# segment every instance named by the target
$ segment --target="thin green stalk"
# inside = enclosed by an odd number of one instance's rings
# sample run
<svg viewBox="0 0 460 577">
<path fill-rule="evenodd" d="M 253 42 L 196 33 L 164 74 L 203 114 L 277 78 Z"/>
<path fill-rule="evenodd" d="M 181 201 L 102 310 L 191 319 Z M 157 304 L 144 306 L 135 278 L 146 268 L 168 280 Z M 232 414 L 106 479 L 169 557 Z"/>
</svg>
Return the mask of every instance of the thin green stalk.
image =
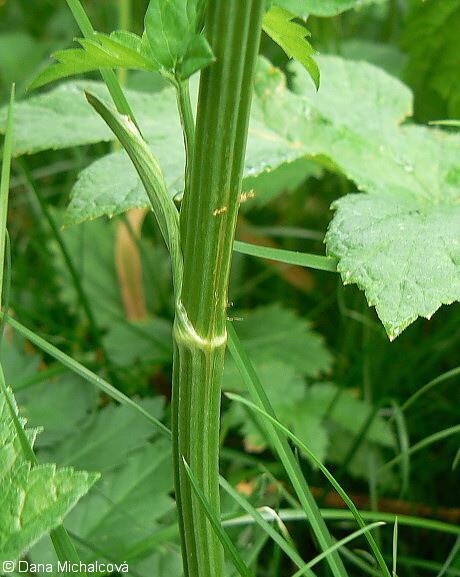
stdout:
<svg viewBox="0 0 460 577">
<path fill-rule="evenodd" d="M 270 522 L 266 520 L 262 514 L 257 510 L 224 479 L 221 477 L 220 484 L 224 491 L 236 501 L 272 539 L 299 568 L 305 568 L 305 562 L 299 554 L 294 546 L 275 529 L 271 526 Z M 315 575 L 312 571 L 308 570 L 304 573 L 313 576 Z"/>
<path fill-rule="evenodd" d="M 458 556 L 460 549 L 460 537 L 457 538 L 443 565 L 440 569 L 436 577 L 442 577 L 448 572 L 449 568 L 456 560 Z"/>
<path fill-rule="evenodd" d="M 337 259 L 321 255 L 317 255 L 282 249 L 276 249 L 269 247 L 261 246 L 239 241 L 234 242 L 234 250 L 239 253 L 284 263 L 291 264 L 314 269 L 332 272 L 337 272 Z"/>
<path fill-rule="evenodd" d="M 189 82 L 188 81 L 177 82 L 176 87 L 176 91 L 178 107 L 181 123 L 184 138 L 184 142 L 186 154 L 185 183 L 185 190 L 189 190 L 194 147 L 195 145 L 195 122 L 190 97 Z"/>
<path fill-rule="evenodd" d="M 140 132 L 139 127 L 136 122 L 133 112 L 124 94 L 119 81 L 114 71 L 109 69 L 101 69 L 100 73 L 107 87 L 115 105 L 118 111 L 122 114 L 129 116 Z M 79 0 L 66 0 L 69 7 L 84 37 L 88 39 L 93 39 L 95 31 L 82 5 Z"/>
<path fill-rule="evenodd" d="M 128 406 L 136 410 L 152 423 L 161 433 L 171 439 L 171 433 L 167 427 L 160 421 L 151 415 L 146 410 L 106 381 L 83 365 L 61 351 L 41 337 L 8 315 L 2 312 L 2 318 L 16 331 L 36 346 L 75 373 L 121 404 Z"/>
<path fill-rule="evenodd" d="M 371 334 L 368 324 L 363 324 L 362 331 L 363 362 L 362 367 L 363 397 L 366 402 L 371 405 L 373 404 L 373 386 L 371 374 L 370 343 Z M 375 453 L 371 449 L 368 459 L 368 482 L 370 502 L 371 509 L 377 511 L 379 506 L 378 487 L 378 478 L 377 474 Z M 377 541 L 380 545 L 380 532 L 376 531 L 376 536 Z M 363 315 L 367 318 L 367 310 L 365 310 Z"/>
<path fill-rule="evenodd" d="M 132 24 L 132 0 L 118 0 L 118 28 L 121 30 L 131 30 Z M 117 73 L 120 86 L 124 87 L 126 85 L 128 77 L 128 69 L 120 68 Z"/>
<path fill-rule="evenodd" d="M 242 184 L 242 176 L 255 68 L 258 52 L 265 4 L 264 0 L 217 0 L 209 3 L 206 16 L 206 30 L 217 61 L 202 72 L 198 104 L 195 145 L 191 159 L 189 141 L 193 117 L 184 85 L 179 91 L 178 99 L 189 154 L 185 193 L 181 213 L 181 240 L 184 263 L 183 286 L 177 306 L 174 333 L 175 347 L 173 381 L 173 430 L 176 497 L 178 504 L 185 572 L 186 577 L 221 577 L 223 573 L 223 550 L 200 501 L 192 490 L 182 459 L 186 460 L 213 513 L 218 517 L 220 509 L 218 468 L 221 381 L 227 337 L 225 328 L 228 284 L 233 242 Z"/>
</svg>

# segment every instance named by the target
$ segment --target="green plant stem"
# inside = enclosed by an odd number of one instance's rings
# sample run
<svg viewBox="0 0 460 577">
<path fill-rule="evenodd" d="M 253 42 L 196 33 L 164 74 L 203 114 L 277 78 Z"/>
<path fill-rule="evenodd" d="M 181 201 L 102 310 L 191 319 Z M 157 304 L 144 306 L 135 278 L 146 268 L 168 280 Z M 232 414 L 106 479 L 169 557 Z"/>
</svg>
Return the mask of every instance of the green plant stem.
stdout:
<svg viewBox="0 0 460 577">
<path fill-rule="evenodd" d="M 193 492 L 183 462 L 184 457 L 213 512 L 218 517 L 220 508 L 218 469 L 221 381 L 227 336 L 225 327 L 228 283 L 233 241 L 240 196 L 254 74 L 260 39 L 265 0 L 216 0 L 207 6 L 206 30 L 217 61 L 202 72 L 197 115 L 196 140 L 181 212 L 181 233 L 184 264 L 183 286 L 177 308 L 174 332 L 175 346 L 173 381 L 173 429 L 176 496 L 178 503 L 185 576 L 190 577 L 221 577 L 223 573 L 223 550 L 199 500 Z M 180 104 L 181 98 L 188 96 L 179 92 L 178 96 L 183 124 L 186 129 L 192 125 L 191 110 Z"/>
<path fill-rule="evenodd" d="M 118 0 L 118 28 L 121 30 L 130 30 L 132 25 L 132 0 Z M 128 69 L 120 68 L 117 73 L 119 83 L 121 87 L 126 86 L 128 75 Z"/>
<path fill-rule="evenodd" d="M 188 80 L 183 82 L 178 81 L 176 85 L 176 91 L 178 107 L 184 138 L 184 142 L 186 154 L 185 185 L 185 190 L 188 190 L 190 186 L 190 173 L 192 164 L 193 154 L 195 143 L 195 124 L 190 97 L 189 84 Z"/>
</svg>

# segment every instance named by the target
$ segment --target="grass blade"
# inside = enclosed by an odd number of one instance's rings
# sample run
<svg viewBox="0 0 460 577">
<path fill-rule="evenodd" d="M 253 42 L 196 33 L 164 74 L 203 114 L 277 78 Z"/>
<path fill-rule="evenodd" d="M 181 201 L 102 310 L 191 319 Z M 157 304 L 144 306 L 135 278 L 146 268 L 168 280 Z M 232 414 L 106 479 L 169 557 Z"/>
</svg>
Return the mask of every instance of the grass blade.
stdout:
<svg viewBox="0 0 460 577">
<path fill-rule="evenodd" d="M 455 434 L 460 433 L 460 424 L 442 430 L 435 433 L 427 437 L 409 448 L 406 454 L 411 455 L 443 439 Z M 380 467 L 379 472 L 381 472 L 389 469 L 402 460 L 406 456 L 401 453 L 393 459 Z"/>
<path fill-rule="evenodd" d="M 386 524 L 383 522 L 375 522 L 360 529 L 355 531 L 349 535 L 338 541 L 332 546 L 327 550 L 313 558 L 312 560 L 307 563 L 305 567 L 296 572 L 292 577 L 299 577 L 304 576 L 306 572 L 333 552 L 338 550 L 351 541 L 373 529 Z"/>
<path fill-rule="evenodd" d="M 395 519 L 393 535 L 392 550 L 392 577 L 397 577 L 397 560 L 398 538 L 398 517 L 395 518 Z"/>
<path fill-rule="evenodd" d="M 201 504 L 210 523 L 227 554 L 232 561 L 239 574 L 243 577 L 255 577 L 242 558 L 234 545 L 223 528 L 220 520 L 216 518 L 207 500 L 185 459 L 183 461 L 185 470 L 187 474 L 194 492 Z"/>
<path fill-rule="evenodd" d="M 455 561 L 460 550 L 460 537 L 457 538 L 451 550 L 439 572 L 436 577 L 443 577 L 448 571 L 453 562 Z"/>
<path fill-rule="evenodd" d="M 265 411 L 246 399 L 238 395 L 227 393 L 227 397 L 245 405 L 272 423 L 281 433 L 294 442 L 296 446 L 308 456 L 318 467 L 342 498 L 352 513 L 356 521 L 361 528 L 365 527 L 364 521 L 353 502 L 348 496 L 329 471 L 316 457 L 300 439 L 285 427 L 275 418 L 271 416 Z M 366 537 L 377 561 L 384 575 L 391 577 L 380 550 L 371 534 L 367 533 Z"/>
<path fill-rule="evenodd" d="M 404 495 L 409 488 L 410 478 L 410 458 L 409 449 L 410 447 L 409 436 L 406 424 L 405 416 L 400 407 L 396 402 L 392 402 L 393 410 L 400 450 L 401 462 L 401 472 L 402 482 L 400 496 Z"/>
<path fill-rule="evenodd" d="M 405 526 L 415 528 L 440 532 L 460 536 L 460 527 L 456 525 L 436 520 L 420 517 L 398 514 L 398 522 L 399 526 Z M 320 509 L 322 517 L 326 520 L 335 521 L 354 521 L 354 516 L 351 511 L 344 509 L 338 509 L 327 508 Z M 367 521 L 382 521 L 388 523 L 394 523 L 397 514 L 377 511 L 360 511 L 361 518 Z M 278 511 L 278 515 L 284 522 L 288 522 L 302 521 L 308 519 L 305 512 L 299 509 L 283 509 Z M 246 515 L 244 516 L 226 518 L 224 521 L 224 526 L 241 525 L 254 523 L 252 517 Z"/>
<path fill-rule="evenodd" d="M 261 513 L 254 508 L 251 503 L 235 490 L 225 479 L 221 477 L 220 482 L 221 487 L 237 502 L 272 539 L 286 554 L 299 568 L 305 568 L 305 562 L 295 549 L 289 542 L 281 536 L 264 517 Z M 314 575 L 312 572 L 307 570 L 304 574 Z"/>
<path fill-rule="evenodd" d="M 8 111 L 6 130 L 3 149 L 3 153 L 2 168 L 0 184 L 0 309 L 3 305 L 1 298 L 3 290 L 4 266 L 4 262 L 6 239 L 6 230 L 9 192 L 11 168 L 11 163 L 13 143 L 13 116 L 14 110 L 15 88 L 13 84 L 11 91 L 10 100 Z"/>
<path fill-rule="evenodd" d="M 235 241 L 234 246 L 234 251 L 247 255 L 272 260 L 279 262 L 332 272 L 337 272 L 337 259 L 330 257 L 293 251 L 282 249 L 277 249 L 261 246 L 239 241 Z"/>
<path fill-rule="evenodd" d="M 320 513 L 316 502 L 310 490 L 292 450 L 285 436 L 269 423 L 265 422 L 260 424 L 264 427 L 269 442 L 274 448 L 283 464 L 295 490 L 304 511 L 311 525 L 314 534 L 322 551 L 327 550 L 334 542 Z M 269 417 L 277 422 L 272 406 L 249 359 L 240 342 L 237 334 L 232 324 L 227 322 L 228 342 L 229 349 L 245 384 L 254 402 L 259 404 L 266 412 L 273 416 Z M 347 573 L 339 554 L 335 552 L 327 558 L 330 567 L 335 577 L 346 577 Z"/>
<path fill-rule="evenodd" d="M 99 376 L 55 347 L 44 339 L 14 319 L 3 313 L 3 316 L 8 324 L 23 336 L 31 342 L 85 380 L 89 382 L 118 402 L 123 405 L 129 406 L 137 411 L 147 419 L 163 434 L 171 439 L 171 432 L 163 423 L 151 415 L 142 407 L 121 392 Z"/>
<path fill-rule="evenodd" d="M 401 411 L 406 411 L 417 400 L 423 395 L 430 391 L 431 389 L 449 379 L 460 375 L 460 366 L 459 366 L 440 375 L 426 384 L 415 392 L 412 396 L 404 402 L 401 407 Z"/>
</svg>

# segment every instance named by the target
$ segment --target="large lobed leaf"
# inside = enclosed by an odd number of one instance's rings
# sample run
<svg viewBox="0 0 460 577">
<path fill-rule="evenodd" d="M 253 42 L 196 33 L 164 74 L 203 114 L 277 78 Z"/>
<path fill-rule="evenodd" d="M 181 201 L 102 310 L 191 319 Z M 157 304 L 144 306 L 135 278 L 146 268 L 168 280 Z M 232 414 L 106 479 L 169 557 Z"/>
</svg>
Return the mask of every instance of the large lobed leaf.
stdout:
<svg viewBox="0 0 460 577">
<path fill-rule="evenodd" d="M 96 480 L 99 475 L 83 472 L 77 472 L 70 468 L 58 468 L 54 465 L 42 465 L 34 467 L 26 460 L 6 398 L 2 395 L 0 399 L 0 562 L 16 560 L 27 551 L 39 539 L 62 523 L 63 518 L 75 505 L 80 498 L 85 495 Z M 25 432 L 32 446 L 38 431 L 29 429 Z M 10 392 L 11 405 L 17 414 L 17 406 Z M 23 420 L 20 425 L 24 426 Z"/>
<path fill-rule="evenodd" d="M 405 86 L 381 71 L 365 63 L 347 62 L 336 57 L 320 58 L 323 82 L 318 94 L 303 71 L 296 67 L 295 89 L 299 98 L 281 89 L 283 78 L 276 79 L 277 72 L 272 72 L 271 89 L 267 82 L 258 89 L 264 91 L 266 123 L 272 128 L 277 127 L 287 139 L 299 143 L 310 156 L 323 157 L 357 184 L 357 188 L 368 193 L 351 195 L 337 201 L 332 205 L 336 212 L 325 240 L 329 254 L 339 259 L 338 269 L 345 283 L 355 283 L 366 292 L 369 304 L 375 306 L 391 340 L 419 316 L 430 317 L 440 306 L 460 299 L 460 256 L 459 251 L 460 209 L 460 137 L 437 130 L 401 123 L 412 113 L 412 96 Z"/>
</svg>

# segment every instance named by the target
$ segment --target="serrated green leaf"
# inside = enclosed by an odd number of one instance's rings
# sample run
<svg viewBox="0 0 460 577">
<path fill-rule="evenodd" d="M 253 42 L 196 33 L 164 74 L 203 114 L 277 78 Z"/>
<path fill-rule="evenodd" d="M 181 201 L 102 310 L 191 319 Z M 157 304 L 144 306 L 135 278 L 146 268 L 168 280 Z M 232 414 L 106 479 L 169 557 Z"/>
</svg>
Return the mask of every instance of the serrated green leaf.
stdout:
<svg viewBox="0 0 460 577">
<path fill-rule="evenodd" d="M 298 17 L 305 17 L 309 15 L 320 16 L 334 16 L 351 9 L 357 9 L 369 4 L 383 1 L 381 0 L 273 0 L 274 4 L 290 11 Z"/>
<path fill-rule="evenodd" d="M 116 230 L 115 223 L 101 220 L 96 222 L 89 222 L 81 226 L 62 230 L 62 236 L 63 240 L 81 279 L 81 283 L 94 312 L 98 325 L 102 327 L 110 326 L 114 321 L 120 322 L 125 316 L 121 293 L 115 263 L 114 247 Z M 57 272 L 61 299 L 75 315 L 81 312 L 79 298 L 61 253 L 54 241 L 50 241 L 50 248 L 54 257 L 53 261 Z"/>
<path fill-rule="evenodd" d="M 210 64 L 214 59 L 211 47 L 202 33 L 203 15 L 205 4 L 202 0 L 151 0 L 145 16 L 145 32 L 150 46 L 152 58 L 165 74 L 174 76 L 183 81 L 202 68 Z"/>
<path fill-rule="evenodd" d="M 116 31 L 109 36 L 99 33 L 94 35 L 94 40 L 82 39 L 77 40 L 82 48 L 56 51 L 52 56 L 58 62 L 42 70 L 31 84 L 28 90 L 33 90 L 56 80 L 103 69 L 126 69 L 154 71 L 156 68 L 146 52 L 141 38 L 134 34 L 122 31 Z"/>
<path fill-rule="evenodd" d="M 322 85 L 318 93 L 300 64 L 293 66 L 295 94 L 287 89 L 284 75 L 263 61 L 256 82 L 256 94 L 250 128 L 245 174 L 255 176 L 287 162 L 308 156 L 345 175 L 370 196 L 358 195 L 337 204 L 338 211 L 328 237 L 329 251 L 341 260 L 359 253 L 362 260 L 373 248 L 379 252 L 372 262 L 358 261 L 356 271 L 349 260 L 343 268 L 345 282 L 354 279 L 369 293 L 389 333 L 393 337 L 418 316 L 429 316 L 442 304 L 458 299 L 458 249 L 452 236 L 457 221 L 460 172 L 458 156 L 459 136 L 402 123 L 412 113 L 412 94 L 402 83 L 364 62 L 349 62 L 336 57 L 318 57 L 322 72 Z M 84 171 L 74 191 L 68 218 L 72 222 L 123 211 L 133 206 L 146 206 L 145 195 L 133 170 L 121 154 L 102 159 Z M 151 142 L 161 162 L 172 194 L 182 187 L 183 157 L 179 125 L 171 123 L 172 114 L 152 115 L 151 126 L 156 123 L 156 144 Z M 352 211 L 354 201 L 360 214 L 364 211 L 369 226 L 374 226 L 379 211 L 387 215 L 389 228 L 381 232 L 392 247 L 377 245 L 375 235 L 353 235 L 360 230 L 347 218 L 350 227 L 338 232 L 341 209 Z M 138 96 L 149 111 L 155 110 L 157 104 L 170 112 L 175 105 L 174 93 L 155 95 L 155 106 L 147 105 L 146 95 Z M 401 226 L 420 241 L 421 248 L 408 256 L 410 241 Z M 19 104 L 17 110 L 19 134 L 26 131 Z M 413 259 L 426 249 L 429 270 L 421 259 Z M 399 253 L 404 255 L 404 266 L 397 266 Z M 435 281 L 441 277 L 445 279 L 436 289 Z M 426 237 L 426 233 L 435 234 L 435 239 Z M 396 205 L 399 215 L 391 212 Z M 450 216 L 443 220 L 442 215 L 447 212 Z"/>
<path fill-rule="evenodd" d="M 389 74 L 398 78 L 402 78 L 405 67 L 407 63 L 407 57 L 397 45 L 378 42 L 357 38 L 353 38 L 344 41 L 341 46 L 341 55 L 348 60 L 362 60 L 381 68 Z"/>
<path fill-rule="evenodd" d="M 64 517 L 90 488 L 97 479 L 99 475 L 83 472 L 77 472 L 70 468 L 57 469 L 55 465 L 32 466 L 25 456 L 17 434 L 17 430 L 5 396 L 2 394 L 0 400 L 0 552 L 0 562 L 16 560 L 28 550 L 37 540 L 61 524 Z M 37 432 L 28 428 L 25 433 L 32 447 Z M 13 395 L 9 391 L 11 407 L 17 415 L 18 411 Z M 20 426 L 24 426 L 24 419 L 19 419 Z"/>
<path fill-rule="evenodd" d="M 174 502 L 170 494 L 173 489 L 171 445 L 168 441 L 158 440 L 152 444 L 149 444 L 131 454 L 120 467 L 105 474 L 90 493 L 84 498 L 66 519 L 67 528 L 79 538 L 79 554 L 86 563 L 105 560 L 119 563 L 128 562 L 131 570 L 146 577 L 151 574 L 157 566 L 175 570 L 164 575 L 182 575 L 177 567 L 181 567 L 180 556 L 173 554 L 171 542 L 167 548 L 167 556 L 172 557 L 171 564 L 166 563 L 165 554 L 160 551 L 155 551 L 155 546 L 142 547 L 143 542 L 150 540 L 155 532 L 162 529 L 161 521 L 164 516 L 174 511 Z M 55 556 L 48 540 L 42 540 L 31 552 L 31 557 L 34 562 L 51 563 L 55 562 Z M 90 548 L 81 544 L 81 540 L 90 544 Z M 137 552 L 134 561 L 133 551 Z"/>
<path fill-rule="evenodd" d="M 121 323 L 113 324 L 104 338 L 104 343 L 106 351 L 113 363 L 119 366 L 128 366 L 141 363 L 158 364 L 169 364 L 172 360 L 172 324 L 164 319 L 156 318 L 145 322 L 127 323 Z"/>
<path fill-rule="evenodd" d="M 298 407 L 302 405 L 307 391 L 304 376 L 315 377 L 331 368 L 332 358 L 319 335 L 313 332 L 306 323 L 292 312 L 277 305 L 258 308 L 250 313 L 236 313 L 238 332 L 246 350 L 250 355 L 262 384 L 276 412 L 296 428 L 296 432 L 306 441 L 312 442 L 320 458 L 324 458 L 327 441 L 327 432 L 318 421 L 317 434 L 310 436 L 312 429 L 307 426 Z M 259 430 L 252 421 L 248 419 L 244 410 L 237 405 L 232 407 L 231 423 L 235 426 L 240 427 L 245 438 L 247 448 L 254 451 L 264 450 L 266 443 Z M 245 388 L 238 370 L 233 360 L 228 359 L 224 367 L 223 386 L 226 391 L 240 391 Z M 312 414 L 309 410 L 306 420 L 310 419 Z"/>
<path fill-rule="evenodd" d="M 332 357 L 325 345 L 321 336 L 311 330 L 308 322 L 296 315 L 293 311 L 285 309 L 278 305 L 269 305 L 250 312 L 237 312 L 236 317 L 241 320 L 237 321 L 238 332 L 248 354 L 255 361 L 271 360 L 275 358 L 279 361 L 291 366 L 297 370 L 301 375 L 316 378 L 321 374 L 330 370 L 332 363 Z"/>
<path fill-rule="evenodd" d="M 310 75 L 317 88 L 319 88 L 320 78 L 320 71 L 313 57 L 316 52 L 312 47 L 307 38 L 310 34 L 304 26 L 295 22 L 295 15 L 288 11 L 278 6 L 274 6 L 264 15 L 263 25 L 263 29 L 273 41 L 280 46 L 289 58 L 294 58 L 303 65 Z"/>
<path fill-rule="evenodd" d="M 66 373 L 55 379 L 36 384 L 17 393 L 17 399 L 23 415 L 32 426 L 43 426 L 44 430 L 37 439 L 37 446 L 41 448 L 53 445 L 71 435 L 75 429 L 80 427 L 89 414 L 90 410 L 96 406 L 96 396 L 93 388 L 86 386 L 83 380 L 70 373 Z"/>
<path fill-rule="evenodd" d="M 173 487 L 171 446 L 168 441 L 161 439 L 132 454 L 119 468 L 104 475 L 93 491 L 86 497 L 72 513 L 67 522 L 69 529 L 104 551 L 108 555 L 123 561 L 123 556 L 130 547 L 148 537 L 159 528 L 159 520 L 168 512 L 174 510 L 174 502 L 170 495 Z"/>
<path fill-rule="evenodd" d="M 457 135 L 401 123 L 411 112 L 411 95 L 403 85 L 385 74 L 364 63 L 348 63 L 335 58 L 322 58 L 323 85 L 317 96 L 302 72 L 297 76 L 296 89 L 327 122 L 311 136 L 329 158 L 368 195 L 353 195 L 337 201 L 334 206 L 337 211 L 326 239 L 329 254 L 339 259 L 339 268 L 345 283 L 356 282 L 366 293 L 369 303 L 375 307 L 390 337 L 394 338 L 419 316 L 429 317 L 442 305 L 460 299 L 460 281 L 458 243 L 460 183 L 459 140 Z M 293 133 L 306 142 L 307 130 L 297 130 L 293 126 Z M 369 90 L 371 74 L 373 90 Z"/>
<path fill-rule="evenodd" d="M 358 435 L 372 410 L 372 405 L 360 398 L 353 396 L 352 392 L 346 389 L 340 389 L 332 383 L 318 383 L 311 386 L 306 397 L 306 405 L 311 413 L 327 419 L 353 436 Z M 366 435 L 368 441 L 384 447 L 394 447 L 395 441 L 391 426 L 381 417 L 376 416 Z"/>
<path fill-rule="evenodd" d="M 339 259 L 338 269 L 345 284 L 354 283 L 364 290 L 369 304 L 375 308 L 389 336 L 393 340 L 419 316 L 430 318 L 442 304 L 449 304 L 460 299 L 460 246 L 459 239 L 460 221 L 459 192 L 457 198 L 449 199 L 447 185 L 440 197 L 434 196 L 429 200 L 420 195 L 389 193 L 385 196 L 367 195 L 349 195 L 333 204 L 336 214 L 326 237 L 328 252 Z M 432 157 L 431 161 L 440 164 L 441 147 L 436 156 Z"/>
<path fill-rule="evenodd" d="M 85 426 L 76 431 L 74 435 L 68 438 L 48 452 L 47 456 L 60 465 L 71 465 L 104 472 L 120 466 L 131 452 L 142 447 L 153 434 L 152 425 L 143 419 L 139 419 L 137 414 L 128 407 L 122 406 L 108 405 L 86 422 Z M 162 416 L 163 401 L 159 398 L 148 398 L 139 403 L 150 413 L 158 419 Z"/>
<path fill-rule="evenodd" d="M 96 397 L 94 389 L 84 385 L 84 381 L 77 376 L 67 372 L 57 377 L 45 379 L 34 383 L 17 391 L 17 385 L 34 376 L 40 376 L 40 365 L 43 361 L 42 357 L 34 351 L 27 350 L 25 340 L 14 332 L 4 337 L 0 353 L 0 363 L 3 369 L 6 383 L 13 388 L 21 413 L 32 427 L 43 427 L 43 432 L 39 435 L 36 443 L 38 447 L 45 447 L 53 444 L 72 433 L 75 427 L 82 422 L 96 402 Z"/>
</svg>

